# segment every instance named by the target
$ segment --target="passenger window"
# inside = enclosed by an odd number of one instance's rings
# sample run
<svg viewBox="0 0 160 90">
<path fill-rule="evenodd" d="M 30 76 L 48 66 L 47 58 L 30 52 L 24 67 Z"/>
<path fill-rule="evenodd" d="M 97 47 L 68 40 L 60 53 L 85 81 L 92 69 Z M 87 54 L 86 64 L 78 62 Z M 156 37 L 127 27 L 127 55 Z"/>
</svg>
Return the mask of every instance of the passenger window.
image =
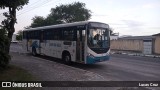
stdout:
<svg viewBox="0 0 160 90">
<path fill-rule="evenodd" d="M 73 41 L 74 39 L 74 31 L 72 30 L 64 30 L 63 33 L 64 40 L 66 40 Z"/>
</svg>

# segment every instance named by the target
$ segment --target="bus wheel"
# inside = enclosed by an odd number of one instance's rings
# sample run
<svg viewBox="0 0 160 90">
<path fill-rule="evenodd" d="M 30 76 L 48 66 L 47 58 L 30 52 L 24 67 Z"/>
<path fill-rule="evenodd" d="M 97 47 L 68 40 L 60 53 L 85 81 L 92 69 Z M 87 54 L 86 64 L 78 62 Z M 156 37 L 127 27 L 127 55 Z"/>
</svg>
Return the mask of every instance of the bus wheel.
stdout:
<svg viewBox="0 0 160 90">
<path fill-rule="evenodd" d="M 36 48 L 34 46 L 32 49 L 32 55 L 35 56 L 37 55 Z"/>
<path fill-rule="evenodd" d="M 70 54 L 67 53 L 63 55 L 63 61 L 66 63 L 64 64 L 71 65 L 71 58 Z"/>
</svg>

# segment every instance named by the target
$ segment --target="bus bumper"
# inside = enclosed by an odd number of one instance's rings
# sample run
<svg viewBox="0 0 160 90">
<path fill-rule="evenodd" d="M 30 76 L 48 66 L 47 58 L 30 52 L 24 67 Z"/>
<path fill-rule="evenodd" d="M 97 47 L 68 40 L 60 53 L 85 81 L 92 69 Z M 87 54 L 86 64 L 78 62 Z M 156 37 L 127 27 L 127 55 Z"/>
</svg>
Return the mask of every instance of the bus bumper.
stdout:
<svg viewBox="0 0 160 90">
<path fill-rule="evenodd" d="M 107 61 L 110 59 L 110 56 L 95 57 L 87 56 L 86 60 L 86 64 L 93 64 L 98 62 Z"/>
</svg>

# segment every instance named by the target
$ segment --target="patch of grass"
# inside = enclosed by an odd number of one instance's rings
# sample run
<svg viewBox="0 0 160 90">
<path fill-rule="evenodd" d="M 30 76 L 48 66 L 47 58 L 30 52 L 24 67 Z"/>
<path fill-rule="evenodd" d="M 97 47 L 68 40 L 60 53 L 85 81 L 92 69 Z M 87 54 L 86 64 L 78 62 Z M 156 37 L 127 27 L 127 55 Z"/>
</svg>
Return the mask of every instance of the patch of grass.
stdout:
<svg viewBox="0 0 160 90">
<path fill-rule="evenodd" d="M 11 65 L 12 66 L 9 66 L 4 69 L 0 68 L 0 81 L 36 81 L 37 79 L 25 70 L 15 66 Z M 38 90 L 38 88 L 0 88 L 0 90 Z"/>
<path fill-rule="evenodd" d="M 29 73 L 25 70 L 15 66 L 8 66 L 8 67 L 4 69 L 0 69 L 0 81 L 34 81 L 37 79 L 35 78 Z"/>
</svg>

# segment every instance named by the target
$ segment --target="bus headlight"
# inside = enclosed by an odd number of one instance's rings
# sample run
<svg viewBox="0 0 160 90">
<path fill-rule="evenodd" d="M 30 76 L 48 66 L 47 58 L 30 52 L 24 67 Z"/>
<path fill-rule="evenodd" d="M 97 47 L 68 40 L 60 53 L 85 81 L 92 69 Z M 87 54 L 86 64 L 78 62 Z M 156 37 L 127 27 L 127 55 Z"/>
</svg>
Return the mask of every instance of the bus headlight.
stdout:
<svg viewBox="0 0 160 90">
<path fill-rule="evenodd" d="M 94 55 L 93 55 L 89 53 L 88 54 L 87 56 L 94 58 Z"/>
</svg>

